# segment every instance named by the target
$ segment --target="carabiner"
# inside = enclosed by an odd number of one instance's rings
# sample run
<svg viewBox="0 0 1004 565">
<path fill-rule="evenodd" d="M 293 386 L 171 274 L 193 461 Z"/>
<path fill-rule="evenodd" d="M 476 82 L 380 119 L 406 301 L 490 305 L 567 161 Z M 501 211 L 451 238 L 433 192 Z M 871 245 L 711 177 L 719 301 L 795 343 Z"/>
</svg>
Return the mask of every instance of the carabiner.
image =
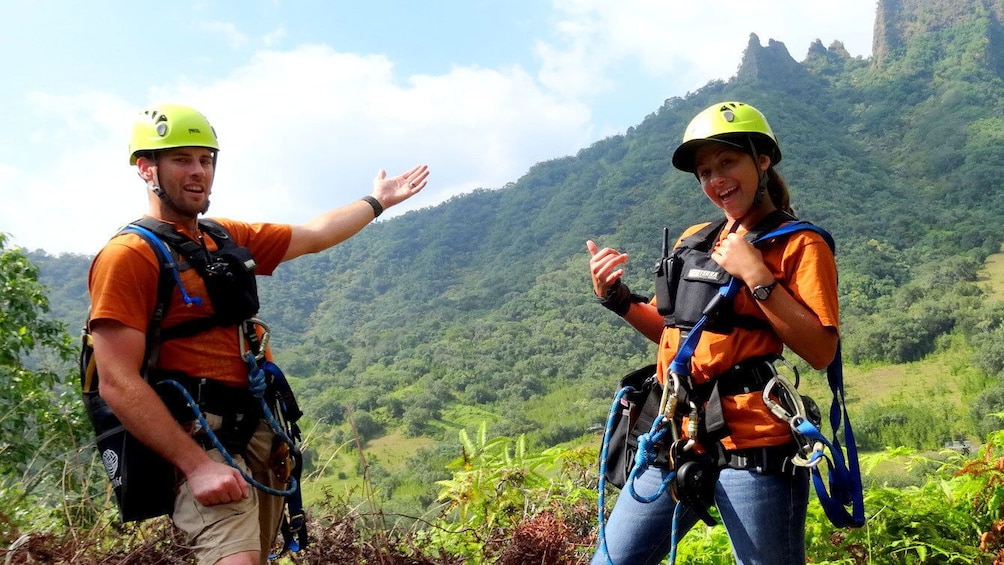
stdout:
<svg viewBox="0 0 1004 565">
<path fill-rule="evenodd" d="M 241 357 L 249 362 L 255 361 L 259 362 L 264 359 L 268 348 L 270 337 L 270 326 L 259 318 L 251 318 L 246 321 L 238 325 L 238 336 Z M 255 335 L 253 339 L 249 339 L 247 332 L 255 330 Z M 253 341 L 257 343 L 256 351 L 252 351 L 252 345 Z M 256 331 L 257 327 L 262 329 L 260 334 Z"/>
<path fill-rule="evenodd" d="M 764 403 L 774 416 L 794 427 L 796 424 L 792 421 L 796 418 L 806 419 L 806 415 L 803 402 L 796 388 L 782 375 L 776 374 L 765 386 L 762 397 Z M 775 387 L 781 388 L 777 395 L 778 401 L 774 400 L 770 395 Z M 791 410 L 781 404 L 785 402 L 790 405 Z"/>
<path fill-rule="evenodd" d="M 667 381 L 663 388 L 663 394 L 660 403 L 659 415 L 663 417 L 663 422 L 667 424 L 670 428 L 673 441 L 676 442 L 680 440 L 680 435 L 673 422 L 678 404 L 680 400 L 680 394 L 683 390 L 679 375 L 673 371 L 669 371 L 667 377 Z M 669 381 L 673 381 L 671 386 Z"/>
</svg>

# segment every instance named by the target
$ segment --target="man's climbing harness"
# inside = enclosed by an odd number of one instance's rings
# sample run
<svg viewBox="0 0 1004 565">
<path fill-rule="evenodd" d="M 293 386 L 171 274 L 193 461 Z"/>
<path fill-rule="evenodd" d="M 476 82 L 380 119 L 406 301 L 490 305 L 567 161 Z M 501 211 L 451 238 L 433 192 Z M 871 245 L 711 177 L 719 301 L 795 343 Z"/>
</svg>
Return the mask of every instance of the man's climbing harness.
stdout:
<svg viewBox="0 0 1004 565">
<path fill-rule="evenodd" d="M 300 434 L 295 423 L 289 422 L 286 428 L 280 425 L 275 414 L 266 398 L 266 392 L 280 380 L 285 383 L 285 377 L 275 364 L 270 361 L 264 361 L 264 349 L 258 354 L 247 352 L 244 357 L 249 366 L 248 380 L 249 384 L 249 391 L 257 401 L 264 419 L 276 435 L 293 451 L 298 451 L 295 441 L 289 436 Z M 300 484 L 291 476 L 286 477 L 289 487 L 283 490 L 273 488 L 258 481 L 234 460 L 232 455 L 213 430 L 200 406 L 187 387 L 177 380 L 168 378 L 157 381 L 157 385 L 167 385 L 173 387 L 181 394 L 199 425 L 198 429 L 205 433 L 210 444 L 219 451 L 226 463 L 238 471 L 251 486 L 271 495 L 285 497 L 297 492 Z M 257 319 L 251 319 L 249 323 L 266 328 L 261 344 L 266 345 L 268 333 L 267 325 Z"/>
<path fill-rule="evenodd" d="M 143 376 L 155 387 L 180 422 L 185 416 L 171 397 L 179 398 L 196 423 L 197 436 L 203 437 L 203 446 L 218 449 L 225 462 L 239 471 L 247 482 L 263 492 L 285 498 L 286 506 L 281 529 L 284 541 L 280 554 L 306 547 L 308 540 L 300 488 L 302 456 L 298 447 L 300 432 L 296 422 L 302 415 L 285 375 L 266 355 L 270 333 L 268 325 L 254 316 L 259 308 L 254 277 L 254 261 L 247 249 L 234 244 L 222 226 L 208 220 L 200 220 L 200 228 L 219 243 L 215 253 L 175 232 L 169 224 L 146 218 L 125 226 L 121 231 L 138 234 L 152 247 L 161 266 L 154 314 L 148 326 Z M 85 327 L 80 364 L 83 395 L 116 496 L 123 521 L 141 520 L 173 511 L 174 469 L 130 435 L 98 395 L 98 377 L 93 357 L 93 342 Z M 223 439 L 208 421 L 204 395 L 215 388 L 205 379 L 196 379 L 183 374 L 156 370 L 160 344 L 164 340 L 195 335 L 212 327 L 237 324 L 241 355 L 248 368 L 248 393 L 255 407 L 232 408 L 242 397 L 242 390 L 216 385 L 216 397 L 222 397 L 211 412 L 250 409 L 249 413 L 235 415 L 243 424 L 224 426 L 227 437 Z M 215 312 L 212 317 L 196 319 L 170 328 L 161 328 L 173 288 L 178 287 L 185 305 L 202 305 L 202 297 L 190 296 L 182 283 L 178 264 L 167 245 L 176 249 L 204 278 Z M 259 418 L 267 422 L 276 438 L 269 460 L 274 476 L 287 487 L 279 490 L 257 481 L 234 460 L 232 450 L 242 454 Z M 141 472 L 148 468 L 160 469 L 163 476 L 153 484 Z M 235 418 L 217 414 L 232 425 Z"/>
<path fill-rule="evenodd" d="M 710 525 L 715 523 L 708 509 L 714 505 L 714 485 L 717 481 L 718 461 L 709 464 L 708 456 L 696 454 L 694 448 L 701 429 L 701 408 L 690 379 L 691 360 L 705 326 L 715 327 L 711 331 L 729 331 L 735 325 L 751 323 L 733 315 L 718 315 L 738 292 L 742 282 L 726 275 L 714 295 L 698 311 L 700 315 L 685 337 L 667 371 L 667 386 L 663 387 L 658 413 L 648 431 L 638 435 L 634 464 L 625 482 L 629 494 L 641 503 L 652 503 L 669 490 L 676 502 L 671 535 L 670 564 L 675 562 L 677 542 L 677 524 L 683 504 Z M 809 469 L 819 499 L 828 518 L 836 527 L 861 527 L 864 523 L 863 495 L 856 446 L 845 406 L 840 347 L 827 371 L 833 398 L 830 413 L 833 441 L 827 440 L 819 430 L 821 417 L 815 403 L 797 392 L 797 370 L 794 384 L 771 368 L 771 377 L 764 385 L 763 400 L 773 414 L 790 425 L 798 448 L 791 460 L 792 464 Z M 625 396 L 640 392 L 629 384 L 619 390 L 610 409 L 600 455 L 599 508 L 600 545 L 611 565 L 605 537 L 605 491 L 611 434 L 622 414 Z M 817 231 L 834 250 L 833 238 L 825 231 L 809 223 L 795 220 L 751 235 L 753 244 L 806 229 Z M 653 464 L 667 470 L 659 489 L 650 496 L 638 495 L 633 482 Z M 664 231 L 663 259 L 657 266 L 657 277 L 683 266 L 669 261 L 668 231 Z M 677 303 L 676 288 L 661 288 L 657 280 L 657 296 L 660 305 Z M 687 430 L 682 439 L 675 419 L 678 414 L 687 415 Z M 827 461 L 830 493 L 826 488 L 819 469 L 821 461 Z M 687 314 L 671 310 L 667 314 L 667 325 L 678 323 L 674 316 L 686 318 Z M 837 434 L 842 422 L 847 452 L 847 463 Z M 714 387 L 710 395 L 717 396 L 718 390 Z M 786 220 L 778 215 L 772 221 Z M 693 304 L 682 304 L 693 311 Z"/>
</svg>

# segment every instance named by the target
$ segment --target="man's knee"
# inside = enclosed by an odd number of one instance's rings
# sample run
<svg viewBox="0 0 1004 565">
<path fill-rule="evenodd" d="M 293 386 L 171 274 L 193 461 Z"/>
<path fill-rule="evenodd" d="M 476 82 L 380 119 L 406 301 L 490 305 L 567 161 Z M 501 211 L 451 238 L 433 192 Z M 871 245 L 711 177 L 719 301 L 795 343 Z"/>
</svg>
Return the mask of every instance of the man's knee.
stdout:
<svg viewBox="0 0 1004 565">
<path fill-rule="evenodd" d="M 216 565 L 260 565 L 260 557 L 259 552 L 251 551 L 247 552 L 243 552 L 227 556 L 216 562 Z"/>
</svg>

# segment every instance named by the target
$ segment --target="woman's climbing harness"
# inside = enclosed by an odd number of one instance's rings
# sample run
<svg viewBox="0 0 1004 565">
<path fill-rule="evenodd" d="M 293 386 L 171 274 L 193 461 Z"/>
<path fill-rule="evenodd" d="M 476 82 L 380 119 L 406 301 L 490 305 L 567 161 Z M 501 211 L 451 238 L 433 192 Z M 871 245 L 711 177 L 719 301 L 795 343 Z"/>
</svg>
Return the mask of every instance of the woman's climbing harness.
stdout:
<svg viewBox="0 0 1004 565">
<path fill-rule="evenodd" d="M 692 398 L 693 384 L 690 379 L 691 361 L 702 332 L 723 306 L 729 304 L 741 287 L 741 281 L 729 276 L 702 310 L 700 317 L 687 333 L 666 373 L 667 384 L 664 388 L 658 415 L 649 431 L 638 436 L 638 450 L 626 483 L 630 495 L 640 503 L 652 503 L 669 490 L 675 502 L 669 563 L 674 563 L 677 545 L 677 520 L 684 504 L 708 523 L 715 524 L 707 509 L 714 506 L 713 493 L 718 467 L 715 461 L 713 473 L 706 473 L 708 456 L 698 457 L 695 447 L 702 410 L 697 404 L 702 400 Z M 775 371 L 764 387 L 763 400 L 776 417 L 789 424 L 798 448 L 791 460 L 793 465 L 808 468 L 827 517 L 838 527 L 858 527 L 864 524 L 863 497 L 854 439 L 844 405 L 841 358 L 839 344 L 836 355 L 826 372 L 834 398 L 829 415 L 835 438 L 830 443 L 818 429 L 822 419 L 814 402 L 798 393 L 796 386 Z M 616 395 L 608 417 L 600 456 L 599 507 L 600 545 L 609 565 L 613 565 L 605 540 L 605 467 L 610 436 L 623 397 L 635 390 L 625 386 Z M 668 251 L 668 238 L 664 232 L 664 257 L 657 265 L 657 294 L 660 304 L 670 301 L 675 285 L 671 275 L 675 269 Z M 835 247 L 829 234 L 808 222 L 792 221 L 753 236 L 752 244 L 803 230 L 812 230 L 820 234 L 831 248 Z M 667 469 L 662 482 L 654 495 L 642 496 L 634 489 L 635 480 L 653 465 Z M 681 405 L 688 412 L 687 431 L 683 439 L 676 425 L 676 415 Z M 828 461 L 831 496 L 826 492 L 818 467 L 822 460 Z M 850 469 L 845 463 L 842 449 L 836 435 L 843 419 Z M 664 277 L 660 286 L 659 273 Z"/>
</svg>

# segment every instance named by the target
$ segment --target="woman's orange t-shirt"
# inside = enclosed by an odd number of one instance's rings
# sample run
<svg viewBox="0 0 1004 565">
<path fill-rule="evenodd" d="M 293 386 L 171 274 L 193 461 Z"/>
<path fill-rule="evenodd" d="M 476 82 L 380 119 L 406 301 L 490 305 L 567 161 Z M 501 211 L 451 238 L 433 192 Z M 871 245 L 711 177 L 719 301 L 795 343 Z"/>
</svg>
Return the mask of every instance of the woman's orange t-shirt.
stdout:
<svg viewBox="0 0 1004 565">
<path fill-rule="evenodd" d="M 92 262 L 89 277 L 89 290 L 91 298 L 90 320 L 111 319 L 145 333 L 156 307 L 160 264 L 151 246 L 139 235 L 127 233 L 110 240 Z M 241 357 L 237 326 L 212 328 L 194 336 L 167 340 L 161 344 L 158 368 L 170 371 L 179 371 L 194 377 L 204 377 L 234 386 L 247 386 L 248 365 Z M 292 233 L 291 226 L 283 224 L 251 224 L 223 219 L 214 219 L 225 228 L 234 242 L 249 249 L 256 262 L 255 275 L 271 275 L 287 251 Z M 180 272 L 181 282 L 189 296 L 202 298 L 202 306 L 186 305 L 176 284 L 161 327 L 169 328 L 185 321 L 206 317 L 214 312 L 204 282 L 195 269 L 190 268 Z M 204 239 L 207 250 L 217 250 L 213 237 L 206 235 Z M 196 235 L 179 228 L 180 233 L 197 242 Z"/>
<path fill-rule="evenodd" d="M 758 245 L 766 264 L 779 284 L 816 315 L 824 326 L 839 329 L 839 316 L 836 263 L 831 249 L 821 235 L 811 230 L 801 230 L 784 237 L 777 238 Z M 737 327 L 729 334 L 702 333 L 692 358 L 691 377 L 697 385 L 723 373 L 743 360 L 761 356 L 782 354 L 783 345 L 776 333 L 768 329 L 749 329 Z M 731 435 L 721 440 L 724 447 L 729 450 L 782 445 L 792 440 L 790 427 L 772 414 L 763 402 L 761 392 L 722 397 L 722 407 Z M 664 383 L 667 369 L 674 358 L 680 343 L 680 330 L 667 326 L 662 335 L 658 351 L 658 378 Z M 734 297 L 733 306 L 736 313 L 766 320 L 746 286 Z M 708 225 L 700 224 L 687 229 L 680 240 Z"/>
</svg>

